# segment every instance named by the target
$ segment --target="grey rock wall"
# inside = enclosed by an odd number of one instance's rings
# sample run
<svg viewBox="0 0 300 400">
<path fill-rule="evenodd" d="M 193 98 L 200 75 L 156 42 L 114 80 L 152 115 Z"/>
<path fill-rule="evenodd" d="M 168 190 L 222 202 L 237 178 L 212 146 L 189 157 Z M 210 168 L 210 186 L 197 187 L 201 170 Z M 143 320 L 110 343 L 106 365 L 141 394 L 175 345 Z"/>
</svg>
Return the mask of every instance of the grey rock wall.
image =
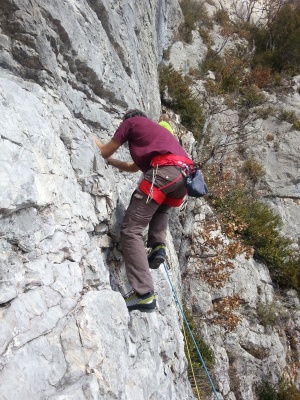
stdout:
<svg viewBox="0 0 300 400">
<path fill-rule="evenodd" d="M 151 314 L 127 313 L 122 294 L 128 291 L 119 237 L 120 224 L 131 193 L 140 177 L 117 171 L 105 165 L 92 140 L 95 133 L 105 142 L 110 138 L 127 108 L 142 108 L 156 121 L 160 111 L 157 70 L 164 50 L 168 49 L 182 17 L 177 0 L 134 1 L 84 0 L 70 1 L 2 0 L 0 6 L 0 267 L 0 400 L 147 399 L 183 400 L 194 398 L 187 377 L 181 323 L 166 275 L 162 268 L 152 272 L 158 297 L 158 310 Z M 203 200 L 190 200 L 183 210 L 172 214 L 168 245 L 168 260 L 172 279 L 179 294 L 198 317 L 202 337 L 214 352 L 215 362 L 213 378 L 221 400 L 256 399 L 255 387 L 266 378 L 275 383 L 283 376 L 299 385 L 299 298 L 292 290 L 279 296 L 274 290 L 267 268 L 242 253 L 233 260 L 227 258 L 228 268 L 217 275 L 207 262 L 215 249 L 207 244 L 210 237 L 218 241 L 218 249 L 225 253 L 230 243 L 217 224 L 209 232 L 206 227 L 213 213 Z M 259 131 L 259 146 L 245 150 L 265 163 L 266 176 L 259 184 L 264 198 L 271 203 L 283 218 L 285 234 L 295 237 L 299 234 L 299 192 L 298 137 L 289 125 L 279 125 L 277 120 L 267 119 Z M 196 32 L 191 46 L 176 42 L 170 47 L 170 57 L 176 68 L 187 72 L 202 60 L 207 49 Z M 297 111 L 299 96 L 295 77 L 295 90 L 289 95 L 273 101 Z M 197 152 L 191 133 L 180 133 L 178 124 L 175 131 L 189 153 Z M 259 306 L 274 317 L 275 325 L 263 324 Z M 117 155 L 121 159 L 129 159 L 127 148 L 120 148 Z M 210 274 L 221 282 L 219 286 L 211 285 Z M 227 329 L 231 320 L 233 329 Z"/>
<path fill-rule="evenodd" d="M 214 213 L 203 200 L 189 200 L 181 226 L 181 234 L 176 239 L 180 247 L 179 256 L 180 264 L 183 274 L 183 296 L 189 309 L 193 315 L 198 328 L 198 333 L 213 352 L 215 359 L 213 371 L 214 381 L 221 399 L 232 400 L 257 400 L 257 389 L 267 382 L 276 387 L 282 379 L 293 384 L 299 389 L 299 352 L 300 334 L 299 317 L 300 307 L 298 294 L 292 290 L 277 290 L 276 282 L 272 282 L 268 269 L 262 264 L 257 262 L 242 249 L 236 249 L 239 255 L 231 259 L 231 246 L 235 246 L 234 242 L 222 231 L 222 227 Z M 293 240 L 295 248 L 299 248 L 299 208 L 300 202 L 299 179 L 299 156 L 300 142 L 299 131 L 293 128 L 292 124 L 271 115 L 267 118 L 253 120 L 247 128 L 249 133 L 246 143 L 239 149 L 231 148 L 231 156 L 240 159 L 242 149 L 244 156 L 258 160 L 266 174 L 255 182 L 255 188 L 263 200 L 272 206 L 275 212 L 281 216 L 283 224 L 282 233 Z M 265 93 L 266 99 L 265 107 L 271 107 L 275 115 L 283 111 L 293 112 L 299 119 L 299 76 L 295 76 L 291 82 L 285 80 L 282 93 Z M 194 35 L 194 42 L 188 45 L 178 43 L 172 44 L 170 60 L 178 70 L 188 73 L 189 67 L 201 61 L 206 49 L 203 44 L 200 53 L 190 51 L 199 45 L 197 35 Z M 239 117 L 236 110 L 222 112 L 222 98 L 215 98 L 215 104 L 220 106 L 220 112 L 214 114 L 210 124 L 211 141 L 225 140 L 228 127 L 235 124 Z M 215 44 L 223 40 L 216 25 L 212 36 Z M 205 93 L 203 80 L 194 82 L 194 87 L 199 87 L 197 94 Z M 187 135 L 179 131 L 180 140 L 185 144 Z M 172 220 L 174 233 L 177 222 Z M 228 41 L 227 46 L 234 46 L 233 41 Z M 180 57 L 175 56 L 180 47 Z"/>
<path fill-rule="evenodd" d="M 168 282 L 163 269 L 153 272 L 160 307 L 152 314 L 128 313 L 122 295 L 127 289 L 119 240 L 119 226 L 130 195 L 139 177 L 117 172 L 103 162 L 91 137 L 96 133 L 104 142 L 110 138 L 127 108 L 142 108 L 155 120 L 160 112 L 157 69 L 164 48 L 168 46 L 173 30 L 182 16 L 176 0 L 144 1 L 76 1 L 2 0 L 0 6 L 0 154 L 0 400 L 83 399 L 193 399 L 187 378 L 181 324 Z M 170 238 L 169 253 L 173 254 L 174 280 L 180 285 L 177 257 Z M 129 159 L 128 150 L 124 148 L 117 153 L 121 159 Z"/>
</svg>

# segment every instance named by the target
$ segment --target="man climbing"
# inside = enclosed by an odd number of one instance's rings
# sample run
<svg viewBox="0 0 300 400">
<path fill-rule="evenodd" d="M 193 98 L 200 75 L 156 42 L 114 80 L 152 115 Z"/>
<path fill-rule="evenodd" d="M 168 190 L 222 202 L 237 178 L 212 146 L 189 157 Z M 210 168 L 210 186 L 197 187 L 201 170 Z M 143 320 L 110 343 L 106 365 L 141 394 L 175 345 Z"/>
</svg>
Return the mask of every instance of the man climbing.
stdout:
<svg viewBox="0 0 300 400">
<path fill-rule="evenodd" d="M 140 170 L 144 173 L 144 178 L 133 194 L 123 220 L 121 230 L 121 239 L 123 255 L 128 279 L 133 289 L 125 299 L 128 310 L 147 310 L 156 308 L 156 301 L 153 282 L 149 268 L 155 269 L 166 260 L 166 236 L 168 224 L 168 211 L 172 207 L 180 206 L 186 194 L 186 167 L 194 164 L 176 139 L 165 129 L 158 124 L 152 121 L 140 110 L 130 110 L 125 115 L 121 124 L 110 141 L 106 144 L 102 144 L 98 137 L 94 139 L 101 152 L 102 157 L 106 159 L 108 164 L 126 172 L 136 172 Z M 127 141 L 133 162 L 126 162 L 111 158 L 112 154 Z M 147 246 L 153 249 L 147 257 L 143 239 L 143 232 L 149 224 Z"/>
<path fill-rule="evenodd" d="M 159 118 L 159 122 L 158 120 L 159 125 L 160 125 L 166 129 L 173 135 L 174 135 L 174 132 L 172 128 L 169 123 L 170 119 L 169 115 L 166 113 L 162 113 Z"/>
</svg>

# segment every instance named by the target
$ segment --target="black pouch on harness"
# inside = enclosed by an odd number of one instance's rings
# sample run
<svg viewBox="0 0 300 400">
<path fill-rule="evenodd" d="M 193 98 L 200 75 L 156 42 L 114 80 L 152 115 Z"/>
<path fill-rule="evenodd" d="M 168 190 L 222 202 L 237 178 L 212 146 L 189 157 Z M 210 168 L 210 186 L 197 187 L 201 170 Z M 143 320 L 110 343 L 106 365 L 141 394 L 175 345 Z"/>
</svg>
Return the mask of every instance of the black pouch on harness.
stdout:
<svg viewBox="0 0 300 400">
<path fill-rule="evenodd" d="M 208 192 L 208 188 L 205 182 L 202 174 L 198 168 L 199 167 L 195 167 L 195 168 L 189 170 L 189 173 L 187 177 L 187 192 L 189 196 L 194 197 L 201 197 L 205 196 Z"/>
</svg>

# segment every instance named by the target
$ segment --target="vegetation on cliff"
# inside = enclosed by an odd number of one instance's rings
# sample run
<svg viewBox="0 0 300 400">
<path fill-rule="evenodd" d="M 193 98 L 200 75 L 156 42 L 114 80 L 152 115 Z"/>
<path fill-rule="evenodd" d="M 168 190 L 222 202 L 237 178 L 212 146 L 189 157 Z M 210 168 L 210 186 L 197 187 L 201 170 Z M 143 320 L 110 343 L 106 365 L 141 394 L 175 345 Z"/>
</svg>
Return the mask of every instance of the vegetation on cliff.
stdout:
<svg viewBox="0 0 300 400">
<path fill-rule="evenodd" d="M 245 3 L 254 5 L 242 12 L 238 9 L 236 1 L 231 2 L 236 5 L 234 18 L 224 9 L 220 9 L 211 17 L 206 10 L 204 1 L 182 0 L 181 5 L 185 21 L 179 26 L 178 39 L 192 44 L 192 32 L 197 29 L 207 47 L 206 57 L 199 67 L 189 71 L 188 75 L 174 69 L 170 62 L 160 66 L 160 86 L 162 103 L 181 116 L 181 123 L 193 133 L 197 143 L 198 163 L 203 168 L 210 190 L 207 199 L 214 210 L 215 216 L 222 227 L 222 231 L 232 240 L 232 245 L 227 247 L 226 256 L 232 258 L 243 252 L 268 266 L 273 281 L 278 290 L 292 288 L 300 292 L 300 260 L 299 251 L 292 241 L 281 233 L 282 220 L 267 203 L 261 200 L 260 194 L 257 190 L 257 184 L 263 177 L 265 172 L 261 164 L 253 158 L 245 156 L 244 147 L 250 135 L 255 138 L 257 128 L 252 129 L 258 119 L 265 119 L 272 117 L 279 121 L 291 124 L 291 129 L 300 130 L 300 121 L 295 112 L 278 107 L 268 101 L 267 93 L 285 93 L 292 76 L 300 73 L 300 3 L 296 0 L 284 2 L 278 0 L 270 1 L 265 0 L 259 3 L 264 8 L 265 19 L 254 20 L 254 12 L 258 4 L 256 0 Z M 283 380 L 277 388 L 267 384 L 258 389 L 257 395 L 260 400 L 275 399 L 300 399 L 297 388 Z M 219 325 L 226 324 L 227 329 L 234 330 L 240 319 L 232 312 L 239 304 L 239 299 L 234 295 L 221 300 L 220 308 L 225 317 L 218 320 Z M 221 261 L 222 256 L 218 255 L 211 271 L 202 271 L 200 277 L 216 287 L 222 284 L 230 263 Z M 234 110 L 239 120 L 225 123 L 220 131 L 221 138 L 212 140 L 211 122 L 217 114 Z M 272 326 L 282 317 L 272 304 L 267 311 L 262 305 L 257 311 L 257 317 L 261 324 Z M 211 34 L 214 24 L 219 24 L 224 40 L 217 50 L 213 45 Z M 205 89 L 201 94 L 193 83 L 201 79 Z M 198 328 L 189 314 L 195 332 L 199 332 Z M 208 79 L 208 71 L 213 73 L 214 79 Z M 192 358 L 192 362 L 197 369 L 197 360 Z"/>
</svg>

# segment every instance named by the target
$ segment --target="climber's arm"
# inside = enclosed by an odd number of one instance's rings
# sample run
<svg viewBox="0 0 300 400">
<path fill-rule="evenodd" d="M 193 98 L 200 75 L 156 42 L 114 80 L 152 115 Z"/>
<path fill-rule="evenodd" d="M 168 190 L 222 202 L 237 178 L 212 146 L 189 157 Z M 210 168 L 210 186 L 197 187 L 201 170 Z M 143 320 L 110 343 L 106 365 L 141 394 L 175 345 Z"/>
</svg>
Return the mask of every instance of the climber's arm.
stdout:
<svg viewBox="0 0 300 400">
<path fill-rule="evenodd" d="M 121 145 L 121 144 L 116 141 L 117 140 L 112 139 L 106 144 L 105 145 L 95 136 L 94 135 L 94 140 L 96 144 L 100 150 L 102 157 L 106 159 L 116 152 Z"/>
<path fill-rule="evenodd" d="M 107 163 L 112 166 L 117 168 L 122 171 L 127 172 L 137 172 L 140 170 L 138 166 L 133 162 L 126 162 L 111 158 L 110 156 L 108 159 L 107 157 Z"/>
<path fill-rule="evenodd" d="M 106 144 L 104 146 L 102 143 L 97 137 L 93 137 L 96 144 L 100 150 L 102 157 L 106 159 L 108 164 L 117 168 L 122 171 L 127 172 L 137 172 L 139 171 L 139 167 L 133 162 L 126 162 L 111 158 L 110 156 L 121 146 L 116 140 L 112 139 Z"/>
</svg>

